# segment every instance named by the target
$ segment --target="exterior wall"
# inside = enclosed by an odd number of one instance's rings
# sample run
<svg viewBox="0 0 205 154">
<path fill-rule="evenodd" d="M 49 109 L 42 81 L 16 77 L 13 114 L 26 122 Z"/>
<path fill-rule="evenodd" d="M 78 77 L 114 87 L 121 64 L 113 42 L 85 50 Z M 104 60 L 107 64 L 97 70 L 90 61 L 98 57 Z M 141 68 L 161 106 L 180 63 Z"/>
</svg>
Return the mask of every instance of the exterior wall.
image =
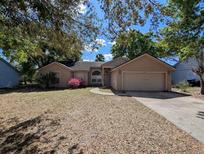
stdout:
<svg viewBox="0 0 205 154">
<path fill-rule="evenodd" d="M 61 66 L 54 63 L 52 63 L 39 70 L 40 75 L 41 74 L 45 74 L 51 72 L 52 72 L 56 73 L 58 78 L 59 78 L 59 83 L 55 85 L 57 86 L 55 87 L 67 87 L 68 85 L 68 80 L 73 77 L 73 72 L 67 68 Z"/>
<path fill-rule="evenodd" d="M 167 91 L 171 91 L 172 85 L 171 76 L 171 72 L 168 72 L 167 75 Z"/>
<path fill-rule="evenodd" d="M 167 72 L 168 69 L 161 64 L 157 62 L 151 58 L 147 56 L 145 56 L 141 58 L 136 60 L 121 68 L 122 71 L 136 71 L 134 70 L 141 71 L 152 71 Z"/>
<path fill-rule="evenodd" d="M 88 72 L 86 71 L 75 71 L 74 73 L 74 77 L 76 77 L 82 79 L 85 83 L 86 87 L 89 83 L 88 80 Z"/>
<path fill-rule="evenodd" d="M 11 67 L 6 64 L 0 60 L 0 88 L 11 88 L 17 86 L 19 83 L 20 76 L 19 75 L 17 71 L 16 71 Z"/>
<path fill-rule="evenodd" d="M 111 69 L 109 68 L 102 68 L 104 69 L 103 73 L 104 71 L 103 78 L 104 82 L 104 86 L 109 87 L 111 86 Z"/>
<path fill-rule="evenodd" d="M 194 79 L 197 80 L 199 80 L 199 76 L 192 71 L 192 69 L 196 68 L 197 66 L 197 61 L 192 58 L 189 59 L 176 65 L 176 71 L 172 73 L 172 83 L 175 84 L 179 84 L 177 83 L 181 82 Z"/>
<path fill-rule="evenodd" d="M 171 77 L 169 71 L 168 73 L 168 68 L 167 68 L 161 64 L 151 58 L 147 56 L 142 57 L 144 58 L 140 58 L 138 59 L 133 61 L 126 65 L 121 67 L 122 68 L 117 69 L 112 72 L 112 77 L 116 75 L 114 74 L 117 74 L 117 78 L 118 78 L 117 82 L 117 86 L 112 83 L 113 88 L 117 87 L 117 90 L 123 90 L 122 85 L 122 73 L 128 71 L 132 71 L 148 73 L 155 73 L 153 72 L 160 73 L 167 73 L 167 76 L 165 76 L 165 81 L 167 85 L 166 87 L 165 85 L 165 90 L 171 91 Z M 113 83 L 113 78 L 112 81 Z"/>
<path fill-rule="evenodd" d="M 111 85 L 113 89 L 118 90 L 119 90 L 118 87 L 118 71 L 114 71 L 113 73 L 112 71 L 111 78 Z"/>
</svg>

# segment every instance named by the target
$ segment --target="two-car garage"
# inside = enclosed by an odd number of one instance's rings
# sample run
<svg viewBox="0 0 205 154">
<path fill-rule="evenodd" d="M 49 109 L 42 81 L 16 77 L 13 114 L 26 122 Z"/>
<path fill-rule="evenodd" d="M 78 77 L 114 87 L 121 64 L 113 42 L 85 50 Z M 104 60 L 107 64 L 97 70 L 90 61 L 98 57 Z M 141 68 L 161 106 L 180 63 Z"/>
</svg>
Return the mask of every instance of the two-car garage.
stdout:
<svg viewBox="0 0 205 154">
<path fill-rule="evenodd" d="M 166 89 L 165 84 L 165 73 L 152 73 L 142 72 L 138 72 L 132 71 L 134 72 L 123 72 L 123 78 L 122 76 L 123 81 L 122 84 L 122 88 L 123 90 L 134 91 L 132 90 L 139 91 L 164 91 Z"/>
<path fill-rule="evenodd" d="M 175 70 L 173 67 L 147 54 L 138 57 L 128 62 L 113 69 L 111 73 L 112 84 L 112 88 L 116 90 L 131 91 L 170 91 L 171 89 L 171 72 Z"/>
</svg>

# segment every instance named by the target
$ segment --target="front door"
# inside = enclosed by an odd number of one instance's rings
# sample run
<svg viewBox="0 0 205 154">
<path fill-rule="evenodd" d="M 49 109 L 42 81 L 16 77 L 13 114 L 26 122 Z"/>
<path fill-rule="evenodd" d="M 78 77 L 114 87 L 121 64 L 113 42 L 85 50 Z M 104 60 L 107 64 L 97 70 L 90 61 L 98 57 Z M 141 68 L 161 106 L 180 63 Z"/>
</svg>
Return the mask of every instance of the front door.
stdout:
<svg viewBox="0 0 205 154">
<path fill-rule="evenodd" d="M 91 75 L 91 84 L 95 86 L 99 86 L 102 85 L 102 79 L 101 72 L 96 70 L 97 71 L 93 71 Z"/>
</svg>

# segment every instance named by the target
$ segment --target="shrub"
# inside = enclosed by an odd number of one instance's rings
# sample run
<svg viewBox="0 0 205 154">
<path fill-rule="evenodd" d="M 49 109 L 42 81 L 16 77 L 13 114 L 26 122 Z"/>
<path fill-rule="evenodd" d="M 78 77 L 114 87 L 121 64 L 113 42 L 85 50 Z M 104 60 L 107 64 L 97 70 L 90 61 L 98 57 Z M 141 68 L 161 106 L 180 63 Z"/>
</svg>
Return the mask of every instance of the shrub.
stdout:
<svg viewBox="0 0 205 154">
<path fill-rule="evenodd" d="M 189 86 L 189 84 L 185 81 L 179 83 L 176 85 L 176 89 L 177 88 L 183 91 L 183 92 L 187 92 L 187 90 Z"/>
<path fill-rule="evenodd" d="M 38 74 L 36 78 L 37 83 L 43 88 L 50 88 L 55 86 L 55 84 L 59 83 L 59 78 L 56 77 L 56 73 L 52 72 L 48 72 L 50 73 L 42 74 Z"/>
<path fill-rule="evenodd" d="M 77 88 L 81 86 L 84 86 L 84 81 L 82 79 L 76 78 L 71 78 L 68 82 L 69 87 L 73 88 Z"/>
</svg>

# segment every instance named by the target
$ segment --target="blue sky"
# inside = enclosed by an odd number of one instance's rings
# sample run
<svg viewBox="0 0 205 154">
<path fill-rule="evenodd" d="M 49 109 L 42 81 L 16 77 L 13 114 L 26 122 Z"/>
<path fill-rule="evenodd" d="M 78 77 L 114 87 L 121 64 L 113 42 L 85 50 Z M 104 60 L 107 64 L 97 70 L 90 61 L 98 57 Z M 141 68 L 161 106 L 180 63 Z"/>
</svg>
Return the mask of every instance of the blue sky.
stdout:
<svg viewBox="0 0 205 154">
<path fill-rule="evenodd" d="M 103 54 L 105 57 L 105 61 L 108 61 L 112 59 L 111 48 L 112 50 L 112 43 L 110 40 L 103 36 L 99 36 L 98 39 L 99 40 L 101 40 L 101 44 L 103 41 L 103 46 L 99 48 L 99 49 L 95 51 L 91 51 L 85 50 L 81 53 L 83 53 L 81 59 L 85 61 L 94 61 L 97 54 Z M 151 23 L 149 22 L 151 21 L 147 21 L 147 22 L 143 27 L 139 26 L 135 26 L 134 30 L 135 29 L 136 29 L 143 33 L 145 33 L 149 31 Z M 92 0 L 91 3 L 94 4 L 95 7 L 97 12 L 98 17 L 103 18 L 103 13 L 99 6 L 99 5 L 96 0 Z M 168 60 L 166 59 L 165 61 L 170 64 L 172 65 L 176 63 L 176 61 Z M 160 0 L 159 2 L 164 4 L 168 2 L 165 0 Z M 161 24 L 158 26 L 163 27 L 163 25 Z M 85 11 L 87 10 L 84 7 Z"/>
</svg>

